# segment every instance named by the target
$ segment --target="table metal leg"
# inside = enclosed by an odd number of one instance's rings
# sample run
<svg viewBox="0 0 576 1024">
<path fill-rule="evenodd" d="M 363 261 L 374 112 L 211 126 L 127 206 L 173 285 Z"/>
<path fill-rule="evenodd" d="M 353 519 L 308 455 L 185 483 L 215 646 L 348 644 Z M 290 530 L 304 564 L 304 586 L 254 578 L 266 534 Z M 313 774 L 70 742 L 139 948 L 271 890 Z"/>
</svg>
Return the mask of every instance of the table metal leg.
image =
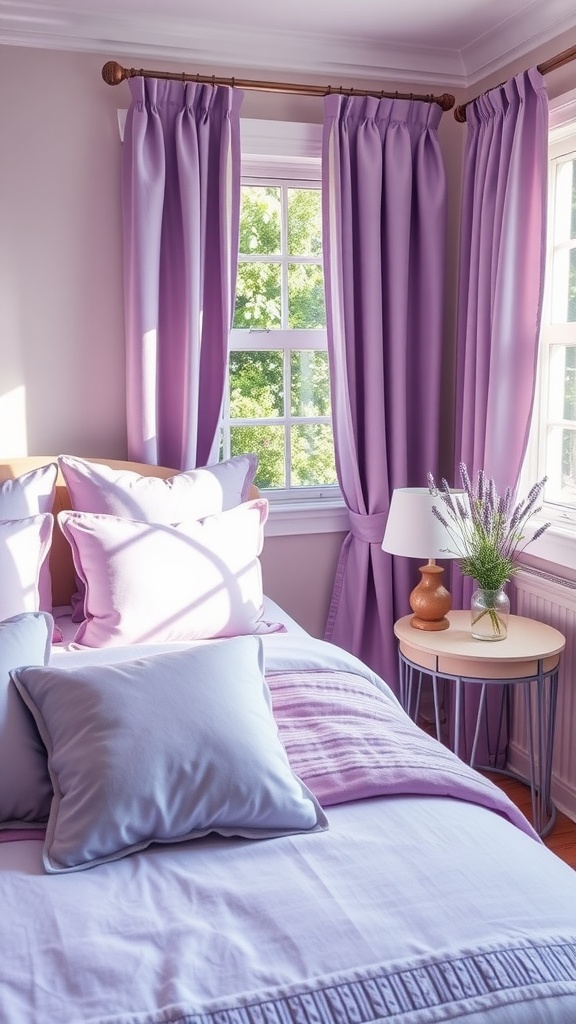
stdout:
<svg viewBox="0 0 576 1024">
<path fill-rule="evenodd" d="M 440 709 L 438 697 L 438 679 L 435 673 L 432 676 L 433 699 L 434 705 L 435 726 L 436 732 L 436 739 L 441 742 L 441 722 Z"/>
<path fill-rule="evenodd" d="M 399 662 L 399 699 L 403 708 L 411 718 L 415 721 L 417 720 L 420 704 L 424 672 L 400 657 Z"/>
<path fill-rule="evenodd" d="M 455 700 L 454 723 L 454 752 L 458 757 L 461 720 L 461 682 L 460 678 L 456 678 L 454 683 L 455 687 Z"/>
<path fill-rule="evenodd" d="M 503 686 L 498 727 L 498 744 L 505 716 L 510 721 L 509 705 L 512 685 L 521 687 L 524 699 L 529 777 L 523 777 L 513 770 L 489 765 L 475 765 L 483 717 L 487 715 L 487 692 L 489 683 L 484 680 L 453 676 L 441 676 L 429 669 L 421 669 L 400 655 L 400 703 L 414 721 L 418 716 L 424 675 L 429 676 L 432 682 L 436 736 L 441 742 L 442 728 L 438 687 L 439 679 L 448 680 L 454 686 L 454 738 L 452 748 L 458 757 L 460 746 L 460 732 L 462 728 L 463 694 L 462 687 L 471 683 L 481 684 L 481 688 L 471 754 L 469 763 L 481 771 L 496 772 L 519 780 L 530 785 L 533 827 L 542 838 L 553 829 L 556 818 L 556 809 L 551 797 L 553 745 L 558 685 L 558 669 L 551 672 L 545 672 L 543 661 L 539 662 L 537 676 L 522 679 L 494 680 Z"/>
<path fill-rule="evenodd" d="M 477 715 L 470 762 L 470 766 L 474 766 L 476 759 L 476 754 L 483 712 L 486 700 L 486 684 L 482 682 Z"/>
<path fill-rule="evenodd" d="M 553 745 L 558 679 L 557 671 L 547 676 L 540 670 L 538 677 L 534 680 L 524 684 L 525 710 L 527 732 L 532 810 L 534 828 L 541 837 L 546 836 L 553 828 L 556 818 L 556 809 L 551 797 L 551 788 Z"/>
</svg>

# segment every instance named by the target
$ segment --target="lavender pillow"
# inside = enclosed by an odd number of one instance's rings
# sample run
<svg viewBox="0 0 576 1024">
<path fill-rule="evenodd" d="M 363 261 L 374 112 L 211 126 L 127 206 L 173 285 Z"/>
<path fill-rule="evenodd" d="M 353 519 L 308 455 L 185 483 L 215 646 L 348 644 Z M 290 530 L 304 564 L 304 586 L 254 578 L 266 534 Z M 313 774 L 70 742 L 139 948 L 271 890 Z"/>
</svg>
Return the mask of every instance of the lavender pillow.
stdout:
<svg viewBox="0 0 576 1024">
<path fill-rule="evenodd" d="M 45 747 L 41 740 L 33 718 L 23 704 L 9 676 L 10 671 L 20 666 L 45 666 L 49 660 L 53 625 L 51 616 L 43 612 L 19 614 L 0 622 L 0 829 L 29 827 L 47 822 L 53 792 L 48 771 Z"/>
<path fill-rule="evenodd" d="M 72 548 L 75 569 L 85 588 L 85 618 L 75 634 L 75 642 L 90 647 L 103 647 L 140 643 L 182 641 L 248 634 L 258 631 L 263 609 L 262 577 L 259 559 L 268 507 L 267 499 L 256 499 L 217 515 L 173 526 L 148 523 L 111 516 L 69 511 L 59 513 L 58 521 Z"/>
<path fill-rule="evenodd" d="M 40 610 L 40 581 L 43 568 L 47 562 L 52 536 L 53 516 L 49 513 L 22 519 L 0 521 L 0 620 L 9 618 L 20 613 Z"/>
<path fill-rule="evenodd" d="M 16 478 L 3 481 L 0 485 L 0 520 L 12 520 L 29 518 L 39 514 L 51 513 L 54 505 L 56 480 L 58 468 L 55 462 L 31 471 Z M 49 563 L 47 559 L 42 567 L 39 580 L 40 608 L 50 611 L 52 607 L 52 593 Z"/>
<path fill-rule="evenodd" d="M 197 520 L 234 507 L 247 500 L 256 472 L 258 461 L 255 453 L 237 456 L 212 466 L 178 473 L 166 479 L 144 476 L 133 471 L 119 470 L 68 455 L 60 455 L 58 461 L 70 495 L 72 507 L 75 511 L 90 512 L 167 525 L 193 519 Z M 84 617 L 84 592 L 79 581 L 78 592 L 72 597 L 73 621 L 81 622 Z"/>
<path fill-rule="evenodd" d="M 240 637 L 122 663 L 65 669 L 21 668 L 11 674 L 22 699 L 32 713 L 48 752 L 48 763 L 54 789 L 43 854 L 45 870 L 50 873 L 77 871 L 120 858 L 154 843 L 182 842 L 211 833 L 255 839 L 326 830 L 328 821 L 314 796 L 292 771 L 278 733 L 263 672 L 264 657 L 261 638 Z"/>
</svg>

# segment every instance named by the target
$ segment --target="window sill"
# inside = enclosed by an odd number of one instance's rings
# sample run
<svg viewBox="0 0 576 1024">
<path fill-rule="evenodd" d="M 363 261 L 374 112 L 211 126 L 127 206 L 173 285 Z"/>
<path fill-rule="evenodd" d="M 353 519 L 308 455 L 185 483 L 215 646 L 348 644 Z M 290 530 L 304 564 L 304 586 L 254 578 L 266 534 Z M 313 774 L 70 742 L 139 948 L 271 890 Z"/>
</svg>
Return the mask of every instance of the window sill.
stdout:
<svg viewBox="0 0 576 1024">
<path fill-rule="evenodd" d="M 527 543 L 526 555 L 545 561 L 561 568 L 565 567 L 576 571 L 576 522 L 563 524 L 558 520 L 554 521 L 544 534 L 533 543 L 529 541 L 536 531 L 547 520 L 534 518 L 526 525 L 524 533 Z"/>
<path fill-rule="evenodd" d="M 340 501 L 276 502 L 270 501 L 268 520 L 265 527 L 265 537 L 341 532 L 346 533 L 349 529 L 349 520 L 347 507 Z"/>
</svg>

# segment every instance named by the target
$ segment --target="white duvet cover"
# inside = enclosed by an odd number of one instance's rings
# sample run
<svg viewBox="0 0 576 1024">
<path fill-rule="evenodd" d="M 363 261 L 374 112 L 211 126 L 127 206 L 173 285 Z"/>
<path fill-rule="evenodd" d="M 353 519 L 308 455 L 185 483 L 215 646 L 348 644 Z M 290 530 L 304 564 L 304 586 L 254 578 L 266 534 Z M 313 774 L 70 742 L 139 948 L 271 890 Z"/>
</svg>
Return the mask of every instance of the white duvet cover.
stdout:
<svg viewBox="0 0 576 1024">
<path fill-rule="evenodd" d="M 48 875 L 43 871 L 40 840 L 0 843 L 0 1023 L 7 1024 L 352 1024 L 381 1021 L 390 1024 L 430 1024 L 446 1020 L 478 1024 L 570 1024 L 576 1023 L 576 874 L 527 833 L 491 810 L 459 798 L 402 794 L 355 800 L 328 807 L 329 831 L 260 841 L 210 837 L 173 845 L 153 846 L 114 862 L 74 874 Z M 389 689 L 345 652 L 306 636 L 288 633 L 264 636 L 267 672 L 339 670 L 364 675 L 395 705 Z M 103 651 L 56 651 L 53 660 L 59 664 L 116 662 L 134 657 L 133 647 Z M 138 650 L 139 655 L 167 650 L 157 646 Z"/>
</svg>

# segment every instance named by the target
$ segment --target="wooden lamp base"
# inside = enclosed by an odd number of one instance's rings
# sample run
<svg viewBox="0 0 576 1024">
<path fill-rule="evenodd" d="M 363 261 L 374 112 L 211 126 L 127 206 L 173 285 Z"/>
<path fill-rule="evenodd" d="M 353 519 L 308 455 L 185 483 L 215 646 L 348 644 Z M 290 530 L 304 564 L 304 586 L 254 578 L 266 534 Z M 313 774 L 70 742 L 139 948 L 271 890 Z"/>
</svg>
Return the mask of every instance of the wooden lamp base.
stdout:
<svg viewBox="0 0 576 1024">
<path fill-rule="evenodd" d="M 410 605 L 414 614 L 410 621 L 411 626 L 420 630 L 437 631 L 443 630 L 449 627 L 449 620 L 445 617 L 451 608 L 451 596 L 448 590 L 443 586 L 443 567 L 436 564 L 434 560 L 430 560 L 427 564 L 420 567 L 421 579 L 410 595 Z"/>
</svg>

